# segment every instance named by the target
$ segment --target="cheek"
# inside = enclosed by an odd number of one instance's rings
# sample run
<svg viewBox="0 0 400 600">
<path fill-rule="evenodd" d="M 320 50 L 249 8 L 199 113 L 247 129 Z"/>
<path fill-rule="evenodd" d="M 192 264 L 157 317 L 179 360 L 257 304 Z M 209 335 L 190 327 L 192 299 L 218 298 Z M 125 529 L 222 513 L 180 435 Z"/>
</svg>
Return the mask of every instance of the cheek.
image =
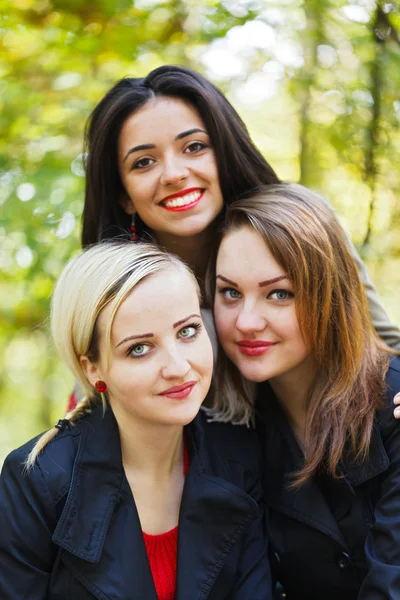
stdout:
<svg viewBox="0 0 400 600">
<path fill-rule="evenodd" d="M 270 319 L 271 327 L 274 327 L 285 339 L 294 341 L 302 339 L 299 325 L 296 313 L 294 307 L 280 307 L 280 310 L 275 310 Z"/>
<path fill-rule="evenodd" d="M 206 158 L 201 167 L 203 172 L 209 179 L 209 180 L 214 182 L 219 185 L 219 178 L 216 160 L 215 156 L 211 155 Z"/>
<path fill-rule="evenodd" d="M 136 188 L 134 179 L 133 178 L 131 171 L 129 174 L 125 174 L 120 175 L 121 181 L 123 186 L 125 190 L 131 198 L 133 192 Z"/>
<path fill-rule="evenodd" d="M 148 366 L 143 364 L 146 361 L 136 360 L 132 359 L 132 363 L 127 361 L 122 364 L 116 365 L 109 371 L 109 387 L 111 394 L 122 395 L 126 394 L 130 395 L 140 391 L 149 386 L 149 382 L 151 382 L 151 375 L 155 372 L 151 365 Z"/>
<path fill-rule="evenodd" d="M 198 360 L 197 362 L 202 372 L 203 377 L 211 379 L 212 375 L 213 365 L 214 360 L 213 357 L 213 351 L 210 339 L 206 336 L 204 336 L 202 342 L 199 346 L 197 352 Z"/>
<path fill-rule="evenodd" d="M 144 209 L 145 210 L 150 205 L 152 194 L 153 178 L 142 175 L 138 178 L 133 176 L 126 178 L 123 184 L 130 197 L 135 204 L 135 208 Z"/>
<path fill-rule="evenodd" d="M 219 184 L 219 176 L 216 164 L 214 161 L 210 166 L 210 169 L 211 177 L 215 182 L 218 186 Z"/>
<path fill-rule="evenodd" d="M 286 324 L 285 337 L 287 340 L 291 342 L 297 354 L 303 357 L 309 356 L 309 351 L 301 333 L 297 320 L 298 319 L 293 319 L 292 321 Z"/>
</svg>

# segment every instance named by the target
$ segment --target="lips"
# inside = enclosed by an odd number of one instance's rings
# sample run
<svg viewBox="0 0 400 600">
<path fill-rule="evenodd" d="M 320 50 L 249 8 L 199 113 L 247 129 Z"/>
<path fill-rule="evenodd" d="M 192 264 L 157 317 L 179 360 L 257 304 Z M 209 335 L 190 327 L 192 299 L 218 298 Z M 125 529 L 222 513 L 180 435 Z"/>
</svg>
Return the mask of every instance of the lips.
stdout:
<svg viewBox="0 0 400 600">
<path fill-rule="evenodd" d="M 239 349 L 241 353 L 250 356 L 260 356 L 267 352 L 271 348 L 276 345 L 276 343 L 260 340 L 243 340 L 238 342 Z"/>
<path fill-rule="evenodd" d="M 186 189 L 171 195 L 165 197 L 160 203 L 160 204 L 164 209 L 172 211 L 178 211 L 187 210 L 196 206 L 201 199 L 204 193 L 204 189 L 198 188 L 188 188 Z"/>
<path fill-rule="evenodd" d="M 189 396 L 193 388 L 196 384 L 196 381 L 191 381 L 178 386 L 174 386 L 163 391 L 159 395 L 168 397 L 174 399 L 181 399 L 185 398 Z"/>
</svg>

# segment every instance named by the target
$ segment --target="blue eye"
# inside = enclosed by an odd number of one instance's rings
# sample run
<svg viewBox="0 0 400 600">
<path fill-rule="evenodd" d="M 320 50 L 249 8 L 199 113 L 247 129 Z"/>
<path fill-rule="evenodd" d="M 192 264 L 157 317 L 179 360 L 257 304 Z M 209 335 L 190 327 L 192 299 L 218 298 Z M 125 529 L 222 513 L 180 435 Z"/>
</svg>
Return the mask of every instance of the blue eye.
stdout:
<svg viewBox="0 0 400 600">
<path fill-rule="evenodd" d="M 183 339 L 191 339 L 196 338 L 198 334 L 201 327 L 200 323 L 194 323 L 184 327 L 180 330 L 178 335 Z"/>
<path fill-rule="evenodd" d="M 132 346 L 131 346 L 128 351 L 128 355 L 134 358 L 139 358 L 143 356 L 147 355 L 150 350 L 149 345 L 147 344 L 136 344 Z"/>
<path fill-rule="evenodd" d="M 241 297 L 241 295 L 239 291 L 234 288 L 225 287 L 218 292 L 221 293 L 225 300 L 235 300 Z"/>
<path fill-rule="evenodd" d="M 288 300 L 288 299 L 293 297 L 294 295 L 292 291 L 286 290 L 281 289 L 279 290 L 273 290 L 268 296 L 268 298 L 272 298 L 273 300 L 282 301 Z"/>
</svg>

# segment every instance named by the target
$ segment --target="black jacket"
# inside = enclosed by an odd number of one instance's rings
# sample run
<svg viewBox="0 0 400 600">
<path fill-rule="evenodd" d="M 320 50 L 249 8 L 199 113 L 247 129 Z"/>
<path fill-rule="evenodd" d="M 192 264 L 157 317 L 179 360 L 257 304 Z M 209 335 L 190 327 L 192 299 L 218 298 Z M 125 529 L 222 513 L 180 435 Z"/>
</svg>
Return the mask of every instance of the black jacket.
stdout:
<svg viewBox="0 0 400 600">
<path fill-rule="evenodd" d="M 303 457 L 287 421 L 271 391 L 265 383 L 260 387 L 257 404 L 261 414 L 259 431 L 263 447 L 265 492 L 272 573 L 282 584 L 289 600 L 400 600 L 400 422 L 393 418 L 393 396 L 400 388 L 400 358 L 393 358 L 387 376 L 387 395 L 384 408 L 377 415 L 368 459 L 361 464 L 355 464 L 350 459 L 341 466 L 342 479 L 334 480 L 325 476 L 318 476 L 294 492 L 287 487 L 287 476 L 302 466 Z"/>
<path fill-rule="evenodd" d="M 82 418 L 73 428 L 60 432 L 44 451 L 30 474 L 24 476 L 22 463 L 32 447 L 33 441 L 11 453 L 5 462 L 0 485 L 0 600 L 93 600 L 157 600 L 134 500 L 122 466 L 118 428 L 112 412 L 99 409 Z M 179 518 L 176 600 L 270 600 L 271 581 L 258 502 L 261 494 L 257 474 L 257 441 L 252 432 L 243 427 L 220 424 L 207 424 L 202 414 L 186 428 L 191 466 L 186 476 Z"/>
</svg>

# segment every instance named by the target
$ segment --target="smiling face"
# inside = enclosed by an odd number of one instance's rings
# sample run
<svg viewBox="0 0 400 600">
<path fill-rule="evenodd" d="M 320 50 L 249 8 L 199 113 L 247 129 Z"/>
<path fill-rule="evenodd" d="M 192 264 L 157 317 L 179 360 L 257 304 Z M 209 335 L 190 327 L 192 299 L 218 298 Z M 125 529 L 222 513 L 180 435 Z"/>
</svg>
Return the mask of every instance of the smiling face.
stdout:
<svg viewBox="0 0 400 600">
<path fill-rule="evenodd" d="M 280 380 L 296 372 L 301 373 L 309 354 L 301 334 L 295 308 L 295 293 L 291 282 L 286 273 L 274 258 L 260 234 L 249 227 L 243 227 L 227 234 L 222 241 L 217 258 L 216 272 L 217 276 L 214 314 L 218 336 L 225 352 L 246 379 L 256 382 Z"/>
<path fill-rule="evenodd" d="M 148 102 L 125 121 L 120 134 L 118 144 L 118 163 L 121 179 L 127 195 L 122 203 L 127 214 L 137 213 L 145 224 L 153 231 L 160 242 L 164 241 L 168 236 L 177 237 L 194 236 L 206 230 L 222 210 L 223 200 L 219 182 L 216 160 L 205 125 L 196 110 L 189 104 L 177 98 L 158 97 Z"/>
<path fill-rule="evenodd" d="M 111 406 L 118 422 L 134 421 L 141 424 L 186 425 L 196 416 L 210 386 L 213 363 L 211 344 L 202 322 L 197 291 L 189 275 L 182 269 L 173 267 L 155 274 L 138 284 L 117 310 L 111 329 L 110 362 L 107 362 L 106 332 L 112 311 L 111 303 L 101 311 L 97 324 L 97 337 L 100 356 L 98 363 L 92 364 L 83 356 L 81 361 L 93 386 L 99 378 L 107 384 Z"/>
</svg>

